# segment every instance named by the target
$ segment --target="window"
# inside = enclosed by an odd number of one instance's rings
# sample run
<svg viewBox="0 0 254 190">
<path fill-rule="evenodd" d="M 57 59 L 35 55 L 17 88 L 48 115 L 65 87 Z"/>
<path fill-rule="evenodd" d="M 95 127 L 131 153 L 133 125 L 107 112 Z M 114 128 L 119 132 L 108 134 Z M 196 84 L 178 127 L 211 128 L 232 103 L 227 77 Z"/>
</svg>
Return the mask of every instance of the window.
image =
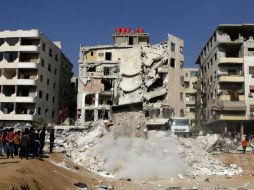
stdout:
<svg viewBox="0 0 254 190">
<path fill-rule="evenodd" d="M 183 101 L 183 93 L 180 93 L 180 100 Z"/>
<path fill-rule="evenodd" d="M 180 47 L 180 53 L 183 53 L 183 47 Z"/>
<path fill-rule="evenodd" d="M 50 81 L 50 79 L 47 79 L 47 85 L 49 85 Z"/>
<path fill-rule="evenodd" d="M 51 72 L 51 64 L 49 62 L 48 67 L 48 71 Z"/>
<path fill-rule="evenodd" d="M 49 56 L 52 57 L 53 53 L 52 54 L 52 49 L 49 49 Z"/>
<path fill-rule="evenodd" d="M 105 55 L 105 60 L 112 60 L 112 53 L 110 52 L 106 52 Z"/>
<path fill-rule="evenodd" d="M 90 55 L 93 56 L 94 54 L 93 50 L 92 52 L 91 50 Z"/>
<path fill-rule="evenodd" d="M 190 77 L 197 77 L 197 72 L 195 71 L 191 71 L 190 75 L 192 76 Z"/>
<path fill-rule="evenodd" d="M 45 51 L 46 50 L 46 46 L 44 42 L 42 45 L 42 50 Z"/>
<path fill-rule="evenodd" d="M 180 109 L 180 117 L 184 117 L 184 110 L 182 109 Z"/>
<path fill-rule="evenodd" d="M 248 56 L 254 56 L 254 48 L 248 48 Z"/>
<path fill-rule="evenodd" d="M 184 81 L 184 86 L 186 89 L 190 87 L 190 82 L 188 81 Z"/>
<path fill-rule="evenodd" d="M 54 83 L 53 86 L 54 90 L 56 86 L 56 83 Z"/>
<path fill-rule="evenodd" d="M 55 67 L 54 72 L 54 74 L 57 74 L 57 69 Z"/>
<path fill-rule="evenodd" d="M 104 55 L 104 53 L 98 53 L 98 57 L 103 57 Z"/>
<path fill-rule="evenodd" d="M 249 74 L 252 74 L 252 79 L 254 76 L 254 66 L 250 66 L 249 69 Z"/>
<path fill-rule="evenodd" d="M 185 73 L 185 77 L 188 77 L 188 73 Z"/>
<path fill-rule="evenodd" d="M 47 116 L 48 109 L 46 109 L 45 112 L 45 116 Z"/>
<path fill-rule="evenodd" d="M 42 98 L 43 94 L 41 90 L 39 90 L 39 98 Z"/>
<path fill-rule="evenodd" d="M 174 52 L 175 52 L 175 43 L 171 42 L 171 51 Z"/>
<path fill-rule="evenodd" d="M 43 75 L 40 75 L 40 82 L 43 82 Z"/>
<path fill-rule="evenodd" d="M 38 107 L 38 115 L 42 114 L 41 113 L 41 109 L 42 108 Z"/>
<path fill-rule="evenodd" d="M 41 59 L 41 66 L 44 67 L 45 63 L 44 59 Z"/>
<path fill-rule="evenodd" d="M 49 95 L 50 94 L 46 93 L 46 101 L 48 101 L 49 97 Z"/>
<path fill-rule="evenodd" d="M 170 66 L 173 68 L 175 68 L 175 59 L 173 58 L 171 58 L 170 62 Z"/>
<path fill-rule="evenodd" d="M 55 97 L 53 96 L 52 101 L 54 104 L 55 100 Z"/>
<path fill-rule="evenodd" d="M 52 112 L 52 118 L 54 118 L 54 114 L 55 114 L 53 110 Z"/>
<path fill-rule="evenodd" d="M 110 70 L 109 67 L 104 67 L 103 70 L 104 68 L 103 73 L 105 76 L 106 76 L 110 74 Z"/>
<path fill-rule="evenodd" d="M 58 61 L 58 55 L 56 53 L 55 57 L 55 61 Z"/>
</svg>

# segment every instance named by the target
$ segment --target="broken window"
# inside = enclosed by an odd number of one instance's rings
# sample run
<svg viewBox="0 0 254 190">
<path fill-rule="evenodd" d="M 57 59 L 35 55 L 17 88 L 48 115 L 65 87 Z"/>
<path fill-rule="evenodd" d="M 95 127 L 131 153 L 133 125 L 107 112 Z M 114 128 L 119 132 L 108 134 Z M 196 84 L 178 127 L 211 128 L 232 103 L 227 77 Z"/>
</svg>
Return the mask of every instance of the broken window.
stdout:
<svg viewBox="0 0 254 190">
<path fill-rule="evenodd" d="M 103 79 L 102 78 L 101 82 L 104 86 L 104 91 L 110 91 L 112 87 L 112 81 L 111 80 Z"/>
<path fill-rule="evenodd" d="M 130 36 L 129 39 L 129 45 L 133 45 L 134 44 L 133 40 L 134 42 L 133 37 L 134 36 Z"/>
<path fill-rule="evenodd" d="M 85 98 L 85 105 L 94 105 L 95 103 L 95 95 L 93 94 L 87 94 Z"/>
<path fill-rule="evenodd" d="M 108 115 L 108 111 L 106 110 L 99 110 L 98 113 L 98 119 L 103 119 L 101 120 L 109 119 Z"/>
<path fill-rule="evenodd" d="M 9 114 L 14 111 L 14 103 L 2 103 L 0 104 L 2 112 L 5 114 Z"/>
<path fill-rule="evenodd" d="M 94 119 L 94 111 L 92 110 L 86 110 L 85 113 L 85 121 L 93 121 Z"/>
<path fill-rule="evenodd" d="M 96 72 L 96 67 L 94 65 L 93 67 L 89 67 L 87 68 L 87 72 Z"/>
<path fill-rule="evenodd" d="M 175 60 L 176 59 L 172 58 L 170 60 L 170 66 L 173 68 L 175 68 Z"/>
<path fill-rule="evenodd" d="M 108 61 L 112 60 L 112 53 L 110 52 L 106 52 L 105 55 L 105 60 L 110 60 Z"/>
</svg>

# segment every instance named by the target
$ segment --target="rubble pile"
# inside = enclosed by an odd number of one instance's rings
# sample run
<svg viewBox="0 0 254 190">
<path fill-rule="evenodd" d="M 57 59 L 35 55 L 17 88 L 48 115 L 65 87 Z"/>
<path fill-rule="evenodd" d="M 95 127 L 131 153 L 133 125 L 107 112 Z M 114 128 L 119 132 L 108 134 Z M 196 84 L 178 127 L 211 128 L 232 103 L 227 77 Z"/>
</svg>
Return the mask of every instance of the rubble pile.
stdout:
<svg viewBox="0 0 254 190">
<path fill-rule="evenodd" d="M 143 138 L 123 136 L 115 138 L 113 132 L 109 133 L 101 124 L 90 131 L 64 131 L 57 133 L 56 148 L 61 152 L 65 153 L 74 160 L 75 163 L 86 166 L 89 169 L 96 172 L 101 175 L 109 177 L 114 177 L 120 179 L 148 180 L 155 179 L 163 179 L 176 177 L 180 175 L 184 178 L 188 175 L 192 176 L 207 175 L 222 175 L 229 176 L 242 174 L 243 170 L 235 164 L 226 165 L 216 159 L 208 152 L 219 140 L 219 135 L 214 135 L 200 136 L 196 138 L 186 138 L 178 137 L 167 132 L 159 131 L 149 131 L 147 139 Z"/>
<path fill-rule="evenodd" d="M 223 164 L 222 162 L 214 158 L 207 150 L 209 150 L 218 142 L 219 138 L 220 137 L 216 134 L 213 135 L 201 136 L 195 139 L 193 138 L 181 138 L 174 135 L 172 135 L 172 138 L 180 145 L 182 149 L 185 153 L 185 161 L 191 166 L 192 170 L 190 174 L 195 176 L 198 175 L 223 175 L 227 176 L 238 175 L 242 173 L 243 171 L 241 167 L 236 167 L 238 166 L 234 164 L 228 165 Z"/>
</svg>

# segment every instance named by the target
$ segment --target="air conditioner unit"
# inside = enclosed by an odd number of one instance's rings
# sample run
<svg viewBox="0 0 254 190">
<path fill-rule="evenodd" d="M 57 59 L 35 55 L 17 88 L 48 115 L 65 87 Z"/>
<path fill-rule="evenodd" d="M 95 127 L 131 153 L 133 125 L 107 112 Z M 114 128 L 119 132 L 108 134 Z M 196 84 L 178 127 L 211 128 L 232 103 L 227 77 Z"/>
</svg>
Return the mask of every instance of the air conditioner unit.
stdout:
<svg viewBox="0 0 254 190">
<path fill-rule="evenodd" d="M 250 112 L 250 116 L 254 116 L 254 112 Z"/>
</svg>

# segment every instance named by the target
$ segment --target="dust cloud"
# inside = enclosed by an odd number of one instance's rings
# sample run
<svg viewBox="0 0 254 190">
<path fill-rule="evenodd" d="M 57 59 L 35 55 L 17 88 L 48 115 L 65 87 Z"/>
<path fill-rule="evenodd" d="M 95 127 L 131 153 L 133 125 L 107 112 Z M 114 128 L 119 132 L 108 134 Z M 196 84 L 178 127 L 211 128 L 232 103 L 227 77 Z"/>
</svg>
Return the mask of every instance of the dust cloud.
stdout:
<svg viewBox="0 0 254 190">
<path fill-rule="evenodd" d="M 180 151 L 175 143 L 171 141 L 169 136 L 167 133 L 160 131 L 150 131 L 147 139 L 142 138 L 121 136 L 116 139 L 114 139 L 112 134 L 110 133 L 104 136 L 101 142 L 94 147 L 94 156 L 99 155 L 103 158 L 105 163 L 104 166 L 105 171 L 112 173 L 116 178 L 121 179 L 146 180 L 163 179 L 167 179 L 175 176 L 180 173 L 183 174 L 187 173 L 188 167 Z"/>
</svg>

